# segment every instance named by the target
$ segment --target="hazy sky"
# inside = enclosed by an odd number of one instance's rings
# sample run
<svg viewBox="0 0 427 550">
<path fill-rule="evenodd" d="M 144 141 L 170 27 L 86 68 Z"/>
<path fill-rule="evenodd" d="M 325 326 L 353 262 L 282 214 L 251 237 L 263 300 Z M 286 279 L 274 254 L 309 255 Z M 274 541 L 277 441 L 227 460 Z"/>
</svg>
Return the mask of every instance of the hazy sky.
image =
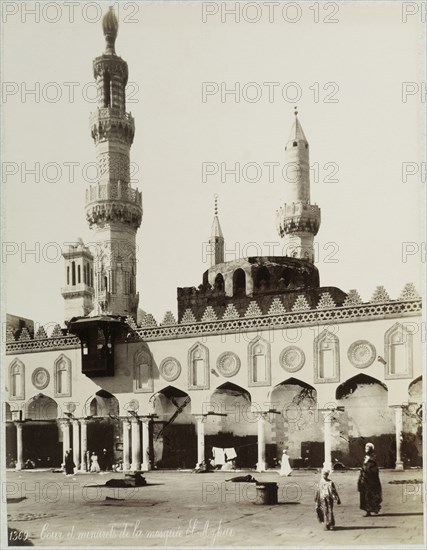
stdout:
<svg viewBox="0 0 427 550">
<path fill-rule="evenodd" d="M 420 81 L 424 81 L 420 15 L 409 16 L 403 24 L 400 2 L 337 4 L 339 10 L 309 1 L 283 12 L 282 7 L 239 5 L 240 23 L 230 14 L 225 20 L 224 3 L 148 3 L 122 2 L 119 10 L 120 28 L 115 50 L 129 63 L 128 110 L 135 116 L 136 133 L 130 159 L 138 169 L 136 185 L 143 193 L 144 217 L 137 236 L 138 254 L 137 282 L 141 308 L 152 313 L 160 323 L 166 310 L 176 311 L 176 287 L 199 285 L 206 267 L 202 244 L 208 240 L 213 216 L 213 195 L 219 193 L 220 219 L 230 260 L 243 255 L 281 255 L 281 240 L 276 231 L 275 210 L 281 206 L 286 183 L 281 175 L 285 146 L 293 120 L 293 106 L 298 105 L 301 122 L 310 145 L 312 172 L 311 199 L 321 207 L 322 223 L 316 239 L 321 285 L 357 289 L 367 302 L 377 285 L 383 284 L 394 299 L 409 280 L 421 288 L 423 259 L 420 248 L 425 241 L 420 172 L 402 179 L 402 162 L 413 172 L 419 168 L 424 153 Z M 59 292 L 64 283 L 64 267 L 59 252 L 63 244 L 81 237 L 87 242 L 93 239 L 84 215 L 85 190 L 94 178 L 95 149 L 89 132 L 88 115 L 95 109 L 92 60 L 104 50 L 104 40 L 96 6 L 104 8 L 109 4 L 93 3 L 91 9 L 75 6 L 72 19 L 69 8 L 41 12 L 38 21 L 20 5 L 16 14 L 7 14 L 3 29 L 3 193 L 6 231 L 3 235 L 3 270 L 6 274 L 7 312 L 45 323 L 63 321 L 63 300 Z M 240 162 L 240 183 L 229 172 L 221 182 L 221 162 L 228 170 Z M 203 162 L 218 164 L 218 173 L 203 179 Z M 221 90 L 235 88 L 239 82 L 238 100 L 230 93 L 221 99 Z M 269 180 L 268 163 L 277 163 L 273 182 Z M 203 82 L 213 93 L 202 100 Z M 410 94 L 402 101 L 403 82 Z M 217 12 L 203 18 L 203 9 Z M 36 168 L 36 175 L 24 171 Z"/>
</svg>

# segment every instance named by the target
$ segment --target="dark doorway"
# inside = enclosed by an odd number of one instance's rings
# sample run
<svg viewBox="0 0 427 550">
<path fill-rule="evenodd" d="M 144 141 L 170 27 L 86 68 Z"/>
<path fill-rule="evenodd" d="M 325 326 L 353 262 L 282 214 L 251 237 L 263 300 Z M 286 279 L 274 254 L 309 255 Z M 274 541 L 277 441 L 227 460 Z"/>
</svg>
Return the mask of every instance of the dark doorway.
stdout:
<svg viewBox="0 0 427 550">
<path fill-rule="evenodd" d="M 87 429 L 87 440 L 88 450 L 90 453 L 95 452 L 100 460 L 103 449 L 106 449 L 109 457 L 114 457 L 114 426 L 112 422 L 108 420 L 98 420 L 88 424 Z"/>
<path fill-rule="evenodd" d="M 14 467 L 14 461 L 16 461 L 17 455 L 17 439 L 16 428 L 14 424 L 8 422 L 6 425 L 6 468 Z"/>
<path fill-rule="evenodd" d="M 47 466 L 57 467 L 61 465 L 62 461 L 62 444 L 59 440 L 59 429 L 56 421 L 51 421 L 41 422 L 33 421 L 24 424 L 22 436 L 23 438 L 23 458 L 24 462 L 29 459 L 33 461 L 37 467 L 49 467 Z"/>
<path fill-rule="evenodd" d="M 153 422 L 153 439 L 157 449 L 162 448 L 161 459 L 157 453 L 156 467 L 160 469 L 173 469 L 177 468 L 188 469 L 192 469 L 196 466 L 197 460 L 197 440 L 195 428 L 194 424 L 170 424 L 166 427 L 166 422 Z"/>
</svg>

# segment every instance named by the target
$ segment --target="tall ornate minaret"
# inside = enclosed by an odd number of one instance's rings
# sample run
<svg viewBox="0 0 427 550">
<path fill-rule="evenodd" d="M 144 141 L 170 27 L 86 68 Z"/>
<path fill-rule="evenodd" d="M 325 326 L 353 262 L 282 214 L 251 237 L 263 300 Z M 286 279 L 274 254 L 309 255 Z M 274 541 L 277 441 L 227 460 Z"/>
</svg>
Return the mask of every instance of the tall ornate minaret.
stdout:
<svg viewBox="0 0 427 550">
<path fill-rule="evenodd" d="M 218 213 L 218 195 L 215 195 L 215 202 L 214 217 L 211 231 L 211 235 L 209 241 L 208 261 L 210 268 L 217 264 L 224 262 L 224 239 L 219 220 Z"/>
<path fill-rule="evenodd" d="M 128 65 L 115 52 L 115 44 L 118 28 L 118 21 L 111 7 L 104 17 L 102 22 L 106 43 L 105 52 L 94 60 L 93 68 L 98 90 L 98 106 L 96 112 L 91 114 L 90 123 L 91 133 L 95 143 L 99 174 L 98 184 L 89 188 L 86 192 L 86 215 L 89 225 L 95 232 L 96 249 L 94 261 L 95 313 L 102 314 L 132 315 L 136 319 L 139 297 L 136 291 L 136 233 L 142 221 L 142 197 L 140 192 L 130 186 L 129 155 L 135 132 L 134 121 L 130 113 L 126 112 L 125 88 L 128 80 Z"/>
<path fill-rule="evenodd" d="M 298 111 L 295 109 L 295 120 L 285 149 L 286 167 L 285 204 L 277 211 L 277 227 L 279 235 L 284 238 L 284 247 L 285 255 L 314 262 L 314 251 L 313 240 L 318 231 L 320 224 L 320 208 L 316 205 L 310 205 L 310 181 L 309 146 L 298 118 Z"/>
</svg>

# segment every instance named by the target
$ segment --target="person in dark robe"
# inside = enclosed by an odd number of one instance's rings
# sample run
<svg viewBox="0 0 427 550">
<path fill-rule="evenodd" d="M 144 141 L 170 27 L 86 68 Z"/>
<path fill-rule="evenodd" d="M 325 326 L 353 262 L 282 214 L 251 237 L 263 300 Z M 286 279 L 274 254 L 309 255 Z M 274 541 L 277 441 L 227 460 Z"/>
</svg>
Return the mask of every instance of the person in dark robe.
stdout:
<svg viewBox="0 0 427 550">
<path fill-rule="evenodd" d="M 104 448 L 101 454 L 99 462 L 100 462 L 100 467 L 102 471 L 106 471 L 110 470 L 110 464 L 108 451 Z"/>
<path fill-rule="evenodd" d="M 378 514 L 381 508 L 382 496 L 382 489 L 379 477 L 379 471 L 377 463 L 375 459 L 374 450 L 374 445 L 371 443 L 367 443 L 365 447 L 365 455 L 363 464 L 360 473 L 358 481 L 358 490 L 360 494 L 360 509 L 366 512 L 365 516 L 369 516 L 373 513 Z"/>
<path fill-rule="evenodd" d="M 64 464 L 65 472 L 66 475 L 73 475 L 75 466 L 75 464 L 73 460 L 73 457 L 72 450 L 70 449 L 66 451 L 65 456 Z"/>
</svg>

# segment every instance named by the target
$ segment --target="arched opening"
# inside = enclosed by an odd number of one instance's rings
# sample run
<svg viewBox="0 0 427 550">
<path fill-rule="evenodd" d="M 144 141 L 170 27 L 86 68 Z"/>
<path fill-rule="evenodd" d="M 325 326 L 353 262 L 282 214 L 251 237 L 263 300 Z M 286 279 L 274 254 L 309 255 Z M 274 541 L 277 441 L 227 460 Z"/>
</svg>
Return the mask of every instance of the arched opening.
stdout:
<svg viewBox="0 0 427 550">
<path fill-rule="evenodd" d="M 265 266 L 261 266 L 257 271 L 255 277 L 255 288 L 262 291 L 263 290 L 267 290 L 270 286 L 270 273 L 267 267 Z"/>
<path fill-rule="evenodd" d="M 224 279 L 222 274 L 220 273 L 218 273 L 215 278 L 214 284 L 214 288 L 216 291 L 223 292 L 225 287 Z"/>
<path fill-rule="evenodd" d="M 293 279 L 294 275 L 292 270 L 289 268 L 284 268 L 282 271 L 281 276 L 279 280 L 280 283 L 283 288 L 291 288 L 293 285 Z"/>
<path fill-rule="evenodd" d="M 25 408 L 25 422 L 22 427 L 23 455 L 24 464 L 35 464 L 31 467 L 50 467 L 59 466 L 62 462 L 62 433 L 57 422 L 58 416 L 58 405 L 55 400 L 41 393 L 27 401 Z"/>
<path fill-rule="evenodd" d="M 356 467 L 363 462 L 365 444 L 368 440 L 375 445 L 376 454 L 378 462 L 381 467 L 394 468 L 396 456 L 394 412 L 388 405 L 388 393 L 386 385 L 374 378 L 364 374 L 359 374 L 339 385 L 336 390 L 336 399 L 338 406 L 344 407 L 344 411 L 339 416 L 341 436 L 338 441 L 338 460 L 348 467 Z"/>
<path fill-rule="evenodd" d="M 240 296 L 245 296 L 246 294 L 246 275 L 243 269 L 239 268 L 234 272 L 233 277 L 233 296 L 239 297 Z"/>
<path fill-rule="evenodd" d="M 12 421 L 12 410 L 10 404 L 6 402 L 4 404 L 4 408 L 3 412 L 6 425 L 5 434 L 6 438 L 5 453 L 6 463 L 6 468 L 15 468 L 17 456 L 17 439 L 16 428 Z"/>
<path fill-rule="evenodd" d="M 195 424 L 195 420 L 191 413 L 191 399 L 187 393 L 173 386 L 167 386 L 152 396 L 150 400 L 152 404 L 153 412 L 158 417 L 152 422 L 150 449 L 150 461 L 157 468 L 194 468 L 197 461 L 197 440 Z"/>
<path fill-rule="evenodd" d="M 102 458 L 105 454 L 108 459 L 108 463 L 116 463 L 123 459 L 121 447 L 115 444 L 121 439 L 121 423 L 119 419 L 119 412 L 120 408 L 117 398 L 106 390 L 99 390 L 93 397 L 88 400 L 85 407 L 86 415 L 90 418 L 87 427 L 87 448 L 90 455 L 94 452 L 98 456 L 101 469 L 106 469 L 106 465 Z"/>
<path fill-rule="evenodd" d="M 220 469 L 239 468 L 254 468 L 257 461 L 257 415 L 251 411 L 251 395 L 246 389 L 230 382 L 226 382 L 215 389 L 206 405 L 207 414 L 205 426 L 205 448 L 206 458 L 213 460 L 215 467 Z"/>
<path fill-rule="evenodd" d="M 281 458 L 283 450 L 287 449 L 292 467 L 322 467 L 324 460 L 324 448 L 323 419 L 318 409 L 316 389 L 300 379 L 290 378 L 273 387 L 270 397 L 272 405 L 278 414 L 272 415 L 270 420 L 266 438 L 269 463 L 277 461 Z"/>
<path fill-rule="evenodd" d="M 422 378 L 421 376 L 410 382 L 408 389 L 408 406 L 403 409 L 403 437 L 401 449 L 401 454 L 405 467 L 421 467 L 423 462 L 422 458 L 423 454 L 423 389 Z"/>
<path fill-rule="evenodd" d="M 105 72 L 103 78 L 104 91 L 103 97 L 104 101 L 103 105 L 106 109 L 106 107 L 111 107 L 111 80 L 110 76 L 108 72 Z"/>
<path fill-rule="evenodd" d="M 75 286 L 76 284 L 76 268 L 75 261 L 72 261 L 71 267 L 72 279 L 72 285 Z"/>
</svg>

